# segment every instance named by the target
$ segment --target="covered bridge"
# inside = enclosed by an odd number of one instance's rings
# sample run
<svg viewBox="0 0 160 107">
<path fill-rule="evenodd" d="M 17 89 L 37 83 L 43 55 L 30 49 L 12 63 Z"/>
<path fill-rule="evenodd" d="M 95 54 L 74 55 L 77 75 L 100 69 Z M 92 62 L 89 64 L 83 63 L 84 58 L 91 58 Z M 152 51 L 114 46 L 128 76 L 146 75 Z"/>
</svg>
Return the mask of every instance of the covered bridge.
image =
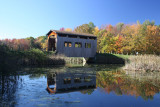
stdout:
<svg viewBox="0 0 160 107">
<path fill-rule="evenodd" d="M 55 30 L 51 30 L 47 33 L 48 39 L 48 51 L 55 51 L 59 54 L 63 54 L 68 57 L 86 57 L 84 58 L 94 57 L 96 55 L 97 43 L 97 37 L 91 34 L 78 33 L 74 32 L 70 32 Z"/>
</svg>

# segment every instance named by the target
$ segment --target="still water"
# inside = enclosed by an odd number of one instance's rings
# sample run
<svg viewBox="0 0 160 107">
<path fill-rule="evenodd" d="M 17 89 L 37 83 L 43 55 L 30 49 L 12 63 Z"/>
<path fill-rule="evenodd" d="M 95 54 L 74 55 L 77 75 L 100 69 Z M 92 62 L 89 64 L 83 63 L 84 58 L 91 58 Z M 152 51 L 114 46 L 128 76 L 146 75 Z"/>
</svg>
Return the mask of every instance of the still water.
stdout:
<svg viewBox="0 0 160 107">
<path fill-rule="evenodd" d="M 160 107 L 160 74 L 157 72 L 148 73 L 142 72 L 125 71 L 121 70 L 121 66 L 105 65 L 88 65 L 86 66 L 67 66 L 63 67 L 43 68 L 22 68 L 18 70 L 12 72 L 16 72 L 12 74 L 10 72 L 9 74 L 2 72 L 0 78 L 0 106 L 4 107 L 9 106 L 22 107 L 20 106 L 27 107 L 34 107 L 39 106 L 50 107 L 54 107 L 58 106 L 63 107 L 138 107 L 142 106 L 149 107 Z"/>
</svg>

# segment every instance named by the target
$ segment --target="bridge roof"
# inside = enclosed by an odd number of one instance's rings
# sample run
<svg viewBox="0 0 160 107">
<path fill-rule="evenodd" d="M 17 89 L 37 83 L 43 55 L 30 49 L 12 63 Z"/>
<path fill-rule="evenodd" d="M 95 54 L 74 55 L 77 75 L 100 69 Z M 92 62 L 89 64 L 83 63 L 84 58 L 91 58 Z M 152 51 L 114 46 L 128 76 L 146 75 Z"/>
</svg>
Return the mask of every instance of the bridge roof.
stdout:
<svg viewBox="0 0 160 107">
<path fill-rule="evenodd" d="M 51 30 L 46 34 L 48 35 L 52 32 L 54 32 L 58 34 L 71 35 L 82 36 L 95 37 L 97 37 L 95 35 L 91 34 L 83 33 L 71 32 L 65 31 L 55 30 Z"/>
</svg>

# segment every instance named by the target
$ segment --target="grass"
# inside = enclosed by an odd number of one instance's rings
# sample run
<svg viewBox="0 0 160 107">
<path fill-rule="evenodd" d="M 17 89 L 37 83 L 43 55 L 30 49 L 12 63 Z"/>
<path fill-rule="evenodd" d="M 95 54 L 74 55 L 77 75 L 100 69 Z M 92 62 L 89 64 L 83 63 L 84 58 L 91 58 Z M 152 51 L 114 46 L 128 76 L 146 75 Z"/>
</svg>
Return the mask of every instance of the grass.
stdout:
<svg viewBox="0 0 160 107">
<path fill-rule="evenodd" d="M 112 54 L 102 53 L 98 53 L 97 52 L 96 57 L 95 63 L 100 64 L 125 64 L 125 60 L 127 60 L 129 56 L 130 55 L 126 55 Z"/>
<path fill-rule="evenodd" d="M 45 65 L 64 65 L 65 63 L 64 57 L 66 56 L 62 55 L 56 55 L 56 54 L 52 52 L 48 52 L 42 51 L 38 49 L 31 49 L 31 50 L 24 52 L 23 53 L 19 61 L 20 63 L 18 64 L 23 65 L 34 65 L 38 66 Z"/>
<path fill-rule="evenodd" d="M 153 71 L 160 71 L 160 56 L 152 55 L 136 55 L 138 56 L 133 55 L 129 55 L 115 54 L 106 54 L 102 53 L 104 54 L 100 53 L 102 54 L 97 54 L 96 56 L 96 60 L 94 61 L 98 64 L 102 64 L 100 63 L 107 64 L 125 64 L 125 68 L 124 66 L 123 69 L 128 70 L 144 71 L 148 72 Z"/>
<path fill-rule="evenodd" d="M 126 60 L 130 58 L 129 57 L 132 55 L 128 55 L 116 54 L 112 54 L 120 58 L 122 58 Z"/>
<path fill-rule="evenodd" d="M 28 65 L 30 66 L 34 65 L 38 66 L 47 65 L 63 65 L 65 64 L 64 57 L 65 56 L 59 55 L 55 55 L 55 53 L 53 52 L 48 52 L 42 51 L 39 49 L 32 49 L 25 51 L 14 50 L 10 50 L 6 47 L 4 46 L 0 46 L 0 65 L 1 69 L 3 67 L 11 68 L 15 66 L 24 66 Z"/>
<path fill-rule="evenodd" d="M 129 57 L 129 61 L 126 61 L 126 65 L 125 65 L 124 69 L 131 70 L 136 70 L 141 71 L 139 70 L 144 71 L 160 71 L 160 56 L 152 55 L 139 55 L 137 56 L 133 56 Z"/>
</svg>

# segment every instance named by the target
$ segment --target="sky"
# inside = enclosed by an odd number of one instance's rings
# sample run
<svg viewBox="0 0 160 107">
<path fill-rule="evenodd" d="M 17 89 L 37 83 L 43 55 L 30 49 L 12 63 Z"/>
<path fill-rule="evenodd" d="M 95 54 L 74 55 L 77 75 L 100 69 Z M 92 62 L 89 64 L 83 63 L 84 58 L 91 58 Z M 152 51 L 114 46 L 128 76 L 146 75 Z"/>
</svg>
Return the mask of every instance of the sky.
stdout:
<svg viewBox="0 0 160 107">
<path fill-rule="evenodd" d="M 141 23 L 145 21 L 145 20 L 149 20 L 152 21 L 153 19 L 158 26 L 160 23 L 160 16 L 159 12 L 160 8 L 160 0 L 0 0 L 0 39 L 3 39 L 7 38 L 11 39 L 16 38 L 24 38 L 32 36 L 32 37 L 36 37 L 46 35 L 46 33 L 48 33 L 50 29 L 53 29 L 58 30 L 63 27 L 66 28 L 71 28 L 73 29 L 78 26 L 84 24 L 91 22 L 93 22 L 96 26 L 100 27 L 101 25 L 110 24 L 115 25 L 120 22 L 122 22 L 126 24 L 131 24 L 136 23 L 138 19 Z"/>
</svg>

